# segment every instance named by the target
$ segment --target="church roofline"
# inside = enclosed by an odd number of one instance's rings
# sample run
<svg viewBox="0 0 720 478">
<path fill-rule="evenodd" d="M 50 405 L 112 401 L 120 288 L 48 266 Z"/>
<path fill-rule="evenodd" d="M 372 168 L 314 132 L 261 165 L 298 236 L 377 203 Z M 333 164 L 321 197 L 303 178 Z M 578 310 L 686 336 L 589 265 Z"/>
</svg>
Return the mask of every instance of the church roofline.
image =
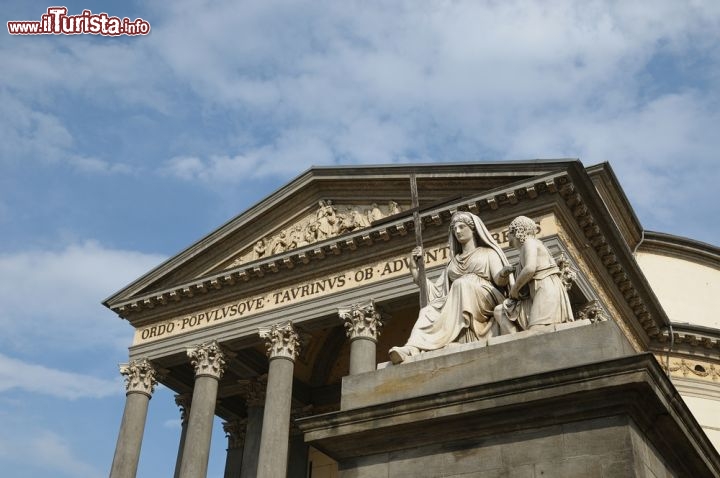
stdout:
<svg viewBox="0 0 720 478">
<path fill-rule="evenodd" d="M 414 172 L 418 177 L 450 174 L 454 172 L 459 175 L 516 174 L 523 174 L 541 175 L 556 171 L 564 170 L 573 164 L 583 167 L 579 159 L 539 159 L 520 161 L 487 161 L 440 163 L 406 164 L 313 166 L 243 212 L 229 220 L 185 249 L 171 257 L 104 300 L 102 304 L 111 309 L 133 297 L 155 282 L 159 280 L 205 249 L 220 241 L 242 224 L 250 221 L 255 217 L 316 181 L 331 179 L 337 173 L 345 177 L 349 175 L 369 179 L 376 175 L 386 178 L 390 176 L 404 177 Z M 468 167 L 480 167 L 481 171 L 466 171 Z"/>
<path fill-rule="evenodd" d="M 197 290 L 216 289 L 235 282 L 241 283 L 255 276 L 261 277 L 267 273 L 276 272 L 282 268 L 287 259 L 291 259 L 294 263 L 305 263 L 339 253 L 343 250 L 352 249 L 351 243 L 355 245 L 372 244 L 378 240 L 383 240 L 387 237 L 404 235 L 415 226 L 409 210 L 391 221 L 385 220 L 374 226 L 352 233 L 334 237 L 326 240 L 266 258 L 243 264 L 239 266 L 156 291 L 152 291 L 112 302 L 105 300 L 104 305 L 119 313 L 131 305 L 136 309 L 144 303 L 149 304 L 164 296 L 160 303 L 165 305 L 168 294 L 172 294 L 172 301 L 182 300 L 190 292 L 182 293 L 185 289 L 199 288 Z M 514 204 L 521 200 L 516 197 L 516 191 L 528 187 L 532 188 L 532 184 L 552 184 L 551 189 L 557 194 L 557 187 L 554 182 L 555 178 L 567 176 L 564 170 L 512 184 L 468 198 L 464 198 L 423 209 L 420 218 L 425 224 L 436 223 L 439 219 L 440 214 L 448 214 L 459 207 L 463 207 L 477 213 L 480 208 L 494 210 L 506 204 Z"/>
<path fill-rule="evenodd" d="M 478 213 L 513 205 L 546 194 L 557 194 L 565 204 L 583 234 L 586 245 L 594 250 L 600 267 L 605 268 L 617 288 L 620 299 L 625 301 L 636 320 L 636 333 L 646 337 L 643 341 L 659 338 L 670 322 L 637 264 L 627 244 L 580 162 L 574 162 L 553 173 L 529 178 L 428 210 L 420 214 L 425 224 L 442 224 L 456 210 L 466 209 Z M 411 216 L 401 216 L 396 220 L 367 228 L 355 233 L 336 237 L 262 260 L 253 262 L 161 290 L 142 294 L 106 305 L 122 317 L 128 318 L 143 310 L 166 305 L 192 296 L 195 291 L 206 293 L 228 287 L 236 287 L 252 278 L 278 272 L 294 263 L 312 261 L 339 254 L 353 245 L 364 246 L 364 236 L 369 236 L 368 246 L 376 240 L 385 240 L 405 233 L 413 227 Z"/>
</svg>

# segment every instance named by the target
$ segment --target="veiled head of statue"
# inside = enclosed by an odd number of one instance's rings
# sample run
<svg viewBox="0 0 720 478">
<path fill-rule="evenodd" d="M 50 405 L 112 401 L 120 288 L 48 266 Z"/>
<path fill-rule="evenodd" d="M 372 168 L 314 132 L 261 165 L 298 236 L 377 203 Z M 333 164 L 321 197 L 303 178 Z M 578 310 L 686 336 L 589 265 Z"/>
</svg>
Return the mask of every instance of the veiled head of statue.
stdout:
<svg viewBox="0 0 720 478">
<path fill-rule="evenodd" d="M 472 217 L 471 213 L 465 212 L 457 212 L 452 215 L 450 228 L 452 232 L 453 227 L 456 223 L 461 222 L 465 224 L 473 230 L 476 230 L 475 222 Z"/>
</svg>

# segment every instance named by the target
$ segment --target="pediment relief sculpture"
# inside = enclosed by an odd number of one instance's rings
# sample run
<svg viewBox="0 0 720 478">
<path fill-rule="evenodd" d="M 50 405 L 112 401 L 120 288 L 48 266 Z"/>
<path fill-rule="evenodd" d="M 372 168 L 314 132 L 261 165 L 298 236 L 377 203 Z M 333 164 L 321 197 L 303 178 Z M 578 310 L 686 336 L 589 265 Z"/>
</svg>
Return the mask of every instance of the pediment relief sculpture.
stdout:
<svg viewBox="0 0 720 478">
<path fill-rule="evenodd" d="M 426 280 L 428 293 L 428 305 L 422 308 L 405 346 L 391 347 L 389 353 L 392 363 L 397 364 L 424 352 L 442 349 L 454 343 L 478 342 L 487 344 L 489 339 L 498 335 L 511 334 L 527 330 L 541 332 L 554 330 L 553 325 L 574 320 L 568 292 L 577 276 L 566 257 L 561 256 L 559 266 L 542 241 L 536 238 L 537 224 L 532 219 L 521 216 L 511 222 L 508 233 L 510 245 L 519 250 L 519 265 L 510 265 L 508 260 L 479 217 L 468 212 L 458 212 L 452 216 L 449 234 L 450 260 L 441 276 L 433 283 L 420 276 L 416 262 L 423 252 L 419 246 L 412 251 L 409 266 L 415 282 Z"/>
<path fill-rule="evenodd" d="M 295 223 L 286 226 L 278 232 L 260 239 L 251 247 L 244 249 L 227 268 L 232 268 L 245 263 L 279 254 L 346 233 L 359 230 L 368 227 L 375 221 L 400 213 L 402 209 L 397 202 L 391 200 L 386 204 L 373 203 L 369 205 L 337 205 L 331 200 L 319 200 L 317 209 L 309 213 Z"/>
</svg>

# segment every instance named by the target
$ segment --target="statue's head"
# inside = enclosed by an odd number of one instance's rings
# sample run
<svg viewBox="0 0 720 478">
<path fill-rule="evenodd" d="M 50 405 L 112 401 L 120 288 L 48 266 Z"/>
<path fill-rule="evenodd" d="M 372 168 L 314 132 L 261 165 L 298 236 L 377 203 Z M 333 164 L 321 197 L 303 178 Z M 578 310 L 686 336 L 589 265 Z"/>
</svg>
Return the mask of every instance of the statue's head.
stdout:
<svg viewBox="0 0 720 478">
<path fill-rule="evenodd" d="M 508 229 L 510 234 L 514 235 L 521 244 L 524 243 L 528 236 L 534 237 L 536 233 L 536 225 L 535 221 L 525 216 L 519 216 L 512 221 Z"/>
<path fill-rule="evenodd" d="M 452 232 L 453 227 L 456 223 L 461 222 L 465 224 L 473 230 L 476 230 L 475 222 L 471 213 L 462 211 L 461 212 L 457 212 L 452 215 L 451 220 L 450 229 Z"/>
</svg>

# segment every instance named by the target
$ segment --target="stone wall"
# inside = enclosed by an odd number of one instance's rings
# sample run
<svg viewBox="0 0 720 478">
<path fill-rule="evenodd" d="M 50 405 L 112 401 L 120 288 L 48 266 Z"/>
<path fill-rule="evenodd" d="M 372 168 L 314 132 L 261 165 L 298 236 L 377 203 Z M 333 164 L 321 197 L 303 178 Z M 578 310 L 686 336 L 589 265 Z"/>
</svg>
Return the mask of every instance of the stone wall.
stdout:
<svg viewBox="0 0 720 478">
<path fill-rule="evenodd" d="M 527 431 L 521 431 L 485 439 L 436 444 L 418 448 L 374 455 L 347 461 L 341 465 L 340 478 L 373 478 L 382 477 L 405 478 L 427 477 L 526 478 L 578 478 L 668 477 L 673 475 L 651 445 L 646 442 L 627 418 L 612 417 Z"/>
</svg>

